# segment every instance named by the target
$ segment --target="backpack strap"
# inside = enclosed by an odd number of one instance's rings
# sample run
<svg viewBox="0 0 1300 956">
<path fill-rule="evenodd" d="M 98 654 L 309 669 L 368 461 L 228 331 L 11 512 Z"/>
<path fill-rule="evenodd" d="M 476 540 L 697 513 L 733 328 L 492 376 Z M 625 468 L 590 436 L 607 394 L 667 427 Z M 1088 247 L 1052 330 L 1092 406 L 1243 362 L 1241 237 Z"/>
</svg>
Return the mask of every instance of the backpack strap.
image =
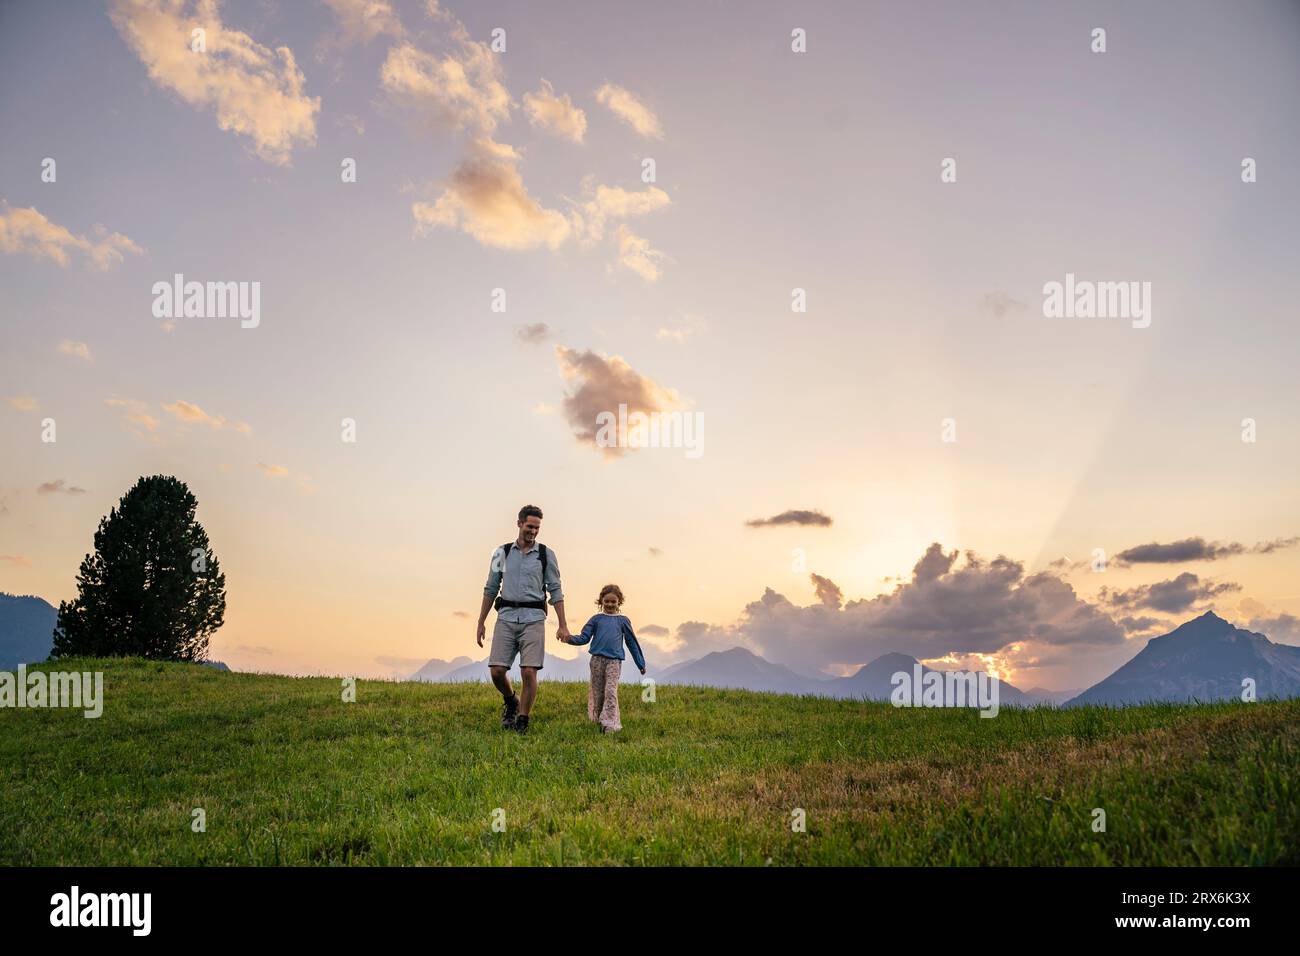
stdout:
<svg viewBox="0 0 1300 956">
<path fill-rule="evenodd" d="M 546 577 L 549 561 L 549 554 L 545 545 L 538 543 L 539 557 L 541 563 L 543 591 L 543 610 L 545 615 L 549 615 L 549 603 L 546 599 L 545 584 Z M 511 549 L 514 545 L 514 541 L 502 545 L 502 571 L 504 575 L 505 563 Z"/>
</svg>

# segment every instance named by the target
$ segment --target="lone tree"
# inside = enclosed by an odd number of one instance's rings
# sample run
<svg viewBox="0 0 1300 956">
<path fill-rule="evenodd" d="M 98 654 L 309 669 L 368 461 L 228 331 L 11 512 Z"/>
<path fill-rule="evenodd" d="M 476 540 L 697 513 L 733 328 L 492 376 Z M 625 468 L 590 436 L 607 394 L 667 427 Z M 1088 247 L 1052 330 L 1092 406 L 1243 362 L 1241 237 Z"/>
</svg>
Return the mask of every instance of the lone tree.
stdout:
<svg viewBox="0 0 1300 956">
<path fill-rule="evenodd" d="M 175 661 L 200 661 L 206 659 L 209 635 L 222 626 L 225 607 L 225 580 L 203 527 L 195 520 L 196 499 L 183 482 L 170 476 L 141 477 L 106 517 L 102 518 L 94 539 L 95 551 L 83 558 L 77 580 L 79 593 L 76 600 L 60 604 L 53 645 L 53 656 L 132 656 Z"/>
</svg>

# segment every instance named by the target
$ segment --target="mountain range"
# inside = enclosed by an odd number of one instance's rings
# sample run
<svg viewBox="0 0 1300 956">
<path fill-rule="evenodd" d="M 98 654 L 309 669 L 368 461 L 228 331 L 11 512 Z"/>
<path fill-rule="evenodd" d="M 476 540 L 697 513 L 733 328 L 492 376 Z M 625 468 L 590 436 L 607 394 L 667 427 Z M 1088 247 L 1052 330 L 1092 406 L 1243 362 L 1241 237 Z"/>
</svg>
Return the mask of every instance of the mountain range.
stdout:
<svg viewBox="0 0 1300 956">
<path fill-rule="evenodd" d="M 1275 643 L 1264 635 L 1239 628 L 1209 611 L 1164 635 L 1149 640 L 1140 652 L 1105 679 L 1081 692 L 1018 688 L 1003 681 L 999 688 L 999 705 L 1123 705 L 1154 701 L 1186 702 L 1241 699 L 1244 679 L 1253 679 L 1258 699 L 1300 697 L 1300 647 Z M 888 700 L 893 689 L 892 675 L 919 666 L 923 675 L 933 671 L 908 654 L 888 653 L 858 668 L 853 674 L 835 679 L 803 675 L 739 646 L 677 663 L 665 668 L 648 667 L 647 675 L 663 684 L 696 685 L 789 694 L 805 694 L 838 698 Z M 44 661 L 50 655 L 57 610 L 41 598 L 0 593 L 0 670 L 13 670 L 18 664 Z M 487 681 L 487 661 L 461 656 L 450 660 L 432 659 L 408 678 L 415 681 L 438 682 Z M 582 653 L 571 661 L 549 654 L 540 676 L 542 680 L 587 681 L 589 655 Z M 623 682 L 639 683 L 641 675 L 628 659 L 621 674 Z M 511 670 L 512 679 L 518 681 L 518 666 Z M 225 670 L 225 665 L 210 661 L 210 665 Z"/>
<path fill-rule="evenodd" d="M 934 671 L 906 654 L 888 654 L 864 666 L 849 677 L 819 679 L 802 675 L 742 648 L 736 647 L 678 663 L 662 670 L 647 668 L 647 675 L 660 684 L 693 685 L 776 693 L 862 699 L 887 700 L 893 688 L 892 675 L 900 670 L 912 674 L 914 666 L 920 666 L 923 674 Z M 440 682 L 487 681 L 487 659 L 446 670 L 447 662 L 433 659 L 416 673 L 427 675 L 418 679 Z M 584 681 L 588 679 L 588 656 L 582 655 L 571 661 L 548 655 L 538 680 Z M 999 689 L 1001 704 L 1026 705 L 1039 702 L 1003 681 Z M 621 682 L 640 682 L 641 674 L 625 659 Z M 518 666 L 510 671 L 512 680 L 518 680 Z"/>
<path fill-rule="evenodd" d="M 1135 657 L 1104 680 L 1083 691 L 1034 688 L 1024 691 L 1004 681 L 999 686 L 999 705 L 1007 706 L 1103 704 L 1120 705 L 1154 701 L 1201 701 L 1241 699 L 1243 677 L 1253 678 L 1258 698 L 1300 696 L 1300 647 L 1276 644 L 1263 635 L 1237 628 L 1210 611 L 1165 635 L 1151 639 Z M 695 685 L 776 693 L 888 701 L 894 686 L 891 678 L 897 672 L 913 673 L 917 666 L 923 675 L 935 672 L 908 654 L 888 653 L 862 666 L 851 675 L 837 678 L 819 678 L 803 675 L 739 646 L 677 663 L 661 670 L 648 669 L 648 674 L 661 684 Z M 432 660 L 411 679 L 457 682 L 488 680 L 486 662 L 459 658 L 452 662 Z M 549 655 L 540 678 L 555 680 L 587 680 L 587 655 L 569 661 Z M 628 660 L 621 675 L 624 681 L 640 681 L 639 674 Z M 518 680 L 518 667 L 511 670 L 512 679 Z"/>
</svg>

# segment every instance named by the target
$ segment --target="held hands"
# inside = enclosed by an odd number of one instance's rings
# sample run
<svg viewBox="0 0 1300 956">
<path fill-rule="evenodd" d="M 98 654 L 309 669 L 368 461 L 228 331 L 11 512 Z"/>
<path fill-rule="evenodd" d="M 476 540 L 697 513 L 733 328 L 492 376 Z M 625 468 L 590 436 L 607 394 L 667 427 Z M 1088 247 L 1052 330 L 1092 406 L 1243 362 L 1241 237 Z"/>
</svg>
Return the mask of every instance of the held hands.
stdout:
<svg viewBox="0 0 1300 956">
<path fill-rule="evenodd" d="M 572 642 L 571 641 L 572 634 L 566 626 L 561 625 L 557 630 L 556 639 L 567 644 Z"/>
<path fill-rule="evenodd" d="M 483 621 L 479 621 L 477 628 L 477 645 L 481 648 L 483 645 L 485 637 L 485 624 Z"/>
</svg>

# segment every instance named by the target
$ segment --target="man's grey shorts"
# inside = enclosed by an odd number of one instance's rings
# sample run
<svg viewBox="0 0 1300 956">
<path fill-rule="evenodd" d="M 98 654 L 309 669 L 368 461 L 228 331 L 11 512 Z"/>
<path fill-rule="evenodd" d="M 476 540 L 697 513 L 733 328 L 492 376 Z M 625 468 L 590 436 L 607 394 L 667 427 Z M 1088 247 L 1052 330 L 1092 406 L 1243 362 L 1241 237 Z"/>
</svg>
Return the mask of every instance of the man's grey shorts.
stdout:
<svg viewBox="0 0 1300 956">
<path fill-rule="evenodd" d="M 545 621 L 539 621 L 525 624 L 507 622 L 498 617 L 495 624 L 492 637 L 489 666 L 511 667 L 517 654 L 520 659 L 520 666 L 542 669 L 544 665 L 545 637 Z"/>
</svg>

